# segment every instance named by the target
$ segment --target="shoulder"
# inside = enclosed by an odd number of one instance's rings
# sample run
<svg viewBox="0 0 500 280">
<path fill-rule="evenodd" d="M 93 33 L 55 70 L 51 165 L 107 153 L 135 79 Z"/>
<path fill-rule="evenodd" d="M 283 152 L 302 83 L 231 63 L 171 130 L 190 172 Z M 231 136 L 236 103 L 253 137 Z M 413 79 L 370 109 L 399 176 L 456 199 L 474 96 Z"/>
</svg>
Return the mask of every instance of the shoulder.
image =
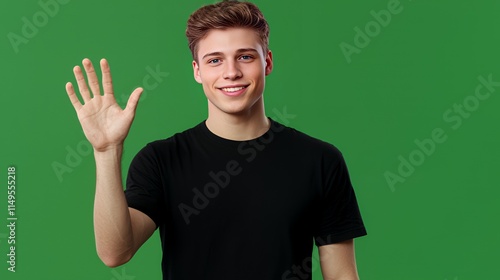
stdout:
<svg viewBox="0 0 500 280">
<path fill-rule="evenodd" d="M 334 144 L 310 135 L 294 128 L 282 124 L 274 121 L 275 130 L 279 132 L 284 132 L 283 135 L 287 142 L 294 147 L 313 154 L 326 156 L 338 158 L 342 157 L 342 153 Z"/>
<path fill-rule="evenodd" d="M 187 142 L 192 141 L 193 138 L 196 138 L 196 131 L 198 130 L 201 123 L 193 126 L 183 131 L 177 132 L 167 138 L 159 139 L 149 142 L 138 152 L 141 154 L 152 156 L 167 153 L 182 148 Z"/>
</svg>

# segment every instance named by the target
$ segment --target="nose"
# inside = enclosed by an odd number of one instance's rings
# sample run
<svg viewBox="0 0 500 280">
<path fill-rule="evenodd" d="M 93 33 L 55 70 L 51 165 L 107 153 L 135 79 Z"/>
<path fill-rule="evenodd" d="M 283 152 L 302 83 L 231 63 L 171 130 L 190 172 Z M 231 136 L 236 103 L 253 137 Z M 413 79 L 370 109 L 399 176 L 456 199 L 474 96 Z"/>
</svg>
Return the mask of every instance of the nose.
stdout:
<svg viewBox="0 0 500 280">
<path fill-rule="evenodd" d="M 227 61 L 225 64 L 224 68 L 223 77 L 225 79 L 234 80 L 240 78 L 242 75 L 242 73 L 239 68 L 236 62 L 231 61 Z"/>
</svg>

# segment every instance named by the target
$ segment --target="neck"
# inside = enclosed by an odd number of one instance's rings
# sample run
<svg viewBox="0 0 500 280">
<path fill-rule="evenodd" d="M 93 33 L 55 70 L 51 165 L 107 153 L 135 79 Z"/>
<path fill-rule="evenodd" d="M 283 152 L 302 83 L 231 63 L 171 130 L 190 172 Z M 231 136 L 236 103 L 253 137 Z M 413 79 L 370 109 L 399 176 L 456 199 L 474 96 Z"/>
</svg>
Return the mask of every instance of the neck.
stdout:
<svg viewBox="0 0 500 280">
<path fill-rule="evenodd" d="M 209 114 L 205 123 L 210 131 L 220 137 L 231 140 L 242 141 L 258 138 L 268 131 L 270 126 L 270 122 L 266 116 L 264 110 L 264 106 L 262 98 L 255 103 L 250 110 L 236 114 L 227 113 L 222 111 L 209 102 Z"/>
</svg>

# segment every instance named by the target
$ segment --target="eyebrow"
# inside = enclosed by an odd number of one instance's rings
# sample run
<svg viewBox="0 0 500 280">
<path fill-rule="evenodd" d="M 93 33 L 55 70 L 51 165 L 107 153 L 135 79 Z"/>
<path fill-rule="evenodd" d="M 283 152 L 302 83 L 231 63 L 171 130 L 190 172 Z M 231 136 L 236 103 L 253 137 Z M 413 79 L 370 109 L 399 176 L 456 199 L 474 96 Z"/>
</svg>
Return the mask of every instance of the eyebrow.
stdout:
<svg viewBox="0 0 500 280">
<path fill-rule="evenodd" d="M 259 52 L 256 49 L 252 48 L 241 48 L 236 51 L 236 53 L 251 52 Z M 213 52 L 211 53 L 206 54 L 201 58 L 204 59 L 205 57 L 212 56 L 221 56 L 224 54 L 221 52 Z"/>
</svg>

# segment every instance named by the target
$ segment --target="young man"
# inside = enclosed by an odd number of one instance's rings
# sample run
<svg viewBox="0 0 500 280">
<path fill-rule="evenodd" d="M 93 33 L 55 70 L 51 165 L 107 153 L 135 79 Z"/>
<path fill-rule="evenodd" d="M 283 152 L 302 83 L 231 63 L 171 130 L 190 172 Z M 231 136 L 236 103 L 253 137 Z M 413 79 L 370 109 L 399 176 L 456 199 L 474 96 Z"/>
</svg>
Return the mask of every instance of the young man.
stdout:
<svg viewBox="0 0 500 280">
<path fill-rule="evenodd" d="M 121 178 L 121 159 L 124 141 L 131 125 L 142 89 L 134 89 L 124 110 L 119 107 L 114 99 L 110 70 L 107 60 L 101 59 L 103 96 L 92 63 L 86 58 L 83 62 L 93 96 L 91 96 L 80 68 L 76 65 L 74 72 L 84 104 L 80 103 L 70 82 L 65 86 L 86 136 L 93 146 L 97 170 L 94 215 L 95 236 L 98 255 L 107 266 L 114 267 L 128 262 L 143 243 L 159 228 L 163 252 L 162 270 L 164 279 L 270 279 L 312 279 L 312 251 L 314 242 L 319 248 L 321 270 L 325 279 L 358 279 L 352 239 L 366 234 L 345 163 L 340 151 L 332 145 L 285 126 L 265 115 L 263 96 L 265 78 L 273 69 L 272 53 L 268 48 L 269 27 L 259 9 L 251 3 L 228 1 L 202 7 L 190 16 L 186 32 L 193 57 L 194 78 L 201 85 L 208 100 L 208 118 L 197 125 L 173 136 L 147 144 L 135 157 L 130 166 L 124 193 Z"/>
</svg>

